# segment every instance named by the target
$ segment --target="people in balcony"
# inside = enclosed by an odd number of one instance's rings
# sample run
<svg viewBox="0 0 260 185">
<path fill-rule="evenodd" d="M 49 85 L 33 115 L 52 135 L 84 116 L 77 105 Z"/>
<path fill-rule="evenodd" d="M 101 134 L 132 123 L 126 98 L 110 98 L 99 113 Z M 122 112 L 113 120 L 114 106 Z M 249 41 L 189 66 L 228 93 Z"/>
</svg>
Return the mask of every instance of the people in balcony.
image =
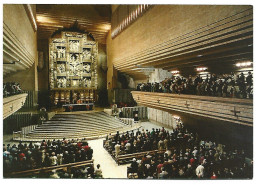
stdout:
<svg viewBox="0 0 260 185">
<path fill-rule="evenodd" d="M 19 83 L 15 82 L 5 82 L 7 83 L 3 83 L 3 96 L 6 97 L 22 93 L 22 90 Z"/>
<path fill-rule="evenodd" d="M 238 75 L 234 75 L 234 73 L 229 74 L 225 74 L 217 76 L 216 74 L 208 75 L 203 79 L 198 74 L 193 81 L 191 75 L 189 75 L 188 79 L 178 76 L 174 76 L 159 83 L 155 82 L 156 83 L 143 83 L 137 85 L 137 91 L 156 92 L 172 93 L 179 94 L 186 94 L 208 96 L 224 97 L 241 98 L 248 98 L 253 99 L 253 77 L 251 72 L 249 70 L 247 77 L 242 73 Z"/>
</svg>

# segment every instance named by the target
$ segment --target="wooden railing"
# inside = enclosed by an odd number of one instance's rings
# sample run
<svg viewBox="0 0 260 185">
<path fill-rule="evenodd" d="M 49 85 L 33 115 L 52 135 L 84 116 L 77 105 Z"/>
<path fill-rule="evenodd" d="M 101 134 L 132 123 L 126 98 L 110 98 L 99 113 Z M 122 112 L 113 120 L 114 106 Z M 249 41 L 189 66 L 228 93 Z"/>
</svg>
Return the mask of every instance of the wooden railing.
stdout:
<svg viewBox="0 0 260 185">
<path fill-rule="evenodd" d="M 146 154 L 148 153 L 150 154 L 154 154 L 158 153 L 161 154 L 165 152 L 165 150 L 153 150 L 151 151 L 147 151 L 135 153 L 129 154 L 119 155 L 115 156 L 115 161 L 116 161 L 118 165 L 127 163 L 131 162 L 133 158 L 134 158 L 138 159 L 142 157 Z"/>
<path fill-rule="evenodd" d="M 140 105 L 141 105 L 153 108 L 162 109 L 170 111 L 177 111 L 195 115 L 206 117 L 219 120 L 231 122 L 248 126 L 252 126 L 253 122 L 253 100 L 251 99 L 224 98 L 222 97 L 201 96 L 191 95 L 182 95 L 167 93 L 144 92 L 138 91 L 132 91 L 133 99 Z"/>
<path fill-rule="evenodd" d="M 4 173 L 4 177 L 7 178 L 12 178 L 23 177 L 27 176 L 41 173 L 45 173 L 49 172 L 53 170 L 64 170 L 64 169 L 69 172 L 71 168 L 74 168 L 82 166 L 93 165 L 94 160 L 86 160 L 88 161 L 84 161 L 72 163 L 64 164 L 56 166 L 45 167 L 41 168 L 28 170 L 15 172 L 8 173 Z"/>
</svg>

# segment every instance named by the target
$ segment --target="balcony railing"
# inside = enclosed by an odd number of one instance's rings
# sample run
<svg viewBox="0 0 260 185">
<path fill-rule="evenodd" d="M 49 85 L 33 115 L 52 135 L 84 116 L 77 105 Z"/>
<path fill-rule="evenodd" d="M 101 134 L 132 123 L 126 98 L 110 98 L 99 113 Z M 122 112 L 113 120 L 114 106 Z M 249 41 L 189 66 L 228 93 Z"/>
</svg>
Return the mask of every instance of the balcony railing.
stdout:
<svg viewBox="0 0 260 185">
<path fill-rule="evenodd" d="M 205 117 L 219 120 L 231 122 L 243 125 L 252 126 L 253 122 L 253 100 L 251 99 L 221 98 L 223 97 L 198 96 L 194 95 L 182 95 L 166 93 L 158 93 L 148 92 L 132 91 L 133 98 L 138 103 L 136 104 L 146 106 L 151 108 L 164 109 L 170 111 L 176 111 Z"/>
<path fill-rule="evenodd" d="M 28 94 L 24 93 L 22 94 L 14 95 L 3 99 L 3 119 L 7 118 L 9 116 L 19 110 L 25 103 L 27 95 Z"/>
</svg>

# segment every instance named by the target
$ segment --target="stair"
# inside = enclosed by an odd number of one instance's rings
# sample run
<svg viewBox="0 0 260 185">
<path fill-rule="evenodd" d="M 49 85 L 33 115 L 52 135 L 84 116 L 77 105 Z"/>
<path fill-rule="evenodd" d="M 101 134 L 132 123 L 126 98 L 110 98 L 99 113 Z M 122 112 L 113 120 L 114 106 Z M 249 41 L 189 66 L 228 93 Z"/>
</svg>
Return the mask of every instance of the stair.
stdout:
<svg viewBox="0 0 260 185">
<path fill-rule="evenodd" d="M 99 138 L 104 137 L 109 134 L 114 134 L 118 131 L 120 132 L 124 132 L 138 128 L 138 124 L 133 126 L 124 124 L 124 123 L 116 118 L 109 115 L 103 112 L 92 112 L 94 113 L 89 113 L 73 114 L 75 113 L 67 114 L 57 114 L 51 118 L 51 120 L 46 121 L 41 125 L 40 125 L 34 130 L 21 139 L 23 141 L 39 141 L 51 139 L 64 139 L 62 138 L 71 139 L 80 139 L 84 138 L 89 139 L 95 139 Z"/>
</svg>

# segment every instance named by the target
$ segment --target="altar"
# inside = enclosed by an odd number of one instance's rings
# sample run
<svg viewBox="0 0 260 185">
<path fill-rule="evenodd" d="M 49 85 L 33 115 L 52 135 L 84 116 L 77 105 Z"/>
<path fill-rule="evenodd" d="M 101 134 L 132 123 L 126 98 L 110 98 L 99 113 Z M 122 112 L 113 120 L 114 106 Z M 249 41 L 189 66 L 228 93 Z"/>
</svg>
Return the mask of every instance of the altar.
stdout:
<svg viewBox="0 0 260 185">
<path fill-rule="evenodd" d="M 65 108 L 65 112 L 80 111 L 86 111 L 93 110 L 94 104 L 95 103 L 83 103 L 79 104 L 65 104 L 61 107 Z"/>
<path fill-rule="evenodd" d="M 97 95 L 96 93 L 98 81 L 97 69 L 98 55 L 98 43 L 87 32 L 68 31 L 65 30 L 52 36 L 49 40 L 49 80 L 50 94 L 51 106 L 56 106 L 60 107 L 62 104 L 66 111 L 84 110 L 91 109 L 96 101 Z"/>
</svg>

